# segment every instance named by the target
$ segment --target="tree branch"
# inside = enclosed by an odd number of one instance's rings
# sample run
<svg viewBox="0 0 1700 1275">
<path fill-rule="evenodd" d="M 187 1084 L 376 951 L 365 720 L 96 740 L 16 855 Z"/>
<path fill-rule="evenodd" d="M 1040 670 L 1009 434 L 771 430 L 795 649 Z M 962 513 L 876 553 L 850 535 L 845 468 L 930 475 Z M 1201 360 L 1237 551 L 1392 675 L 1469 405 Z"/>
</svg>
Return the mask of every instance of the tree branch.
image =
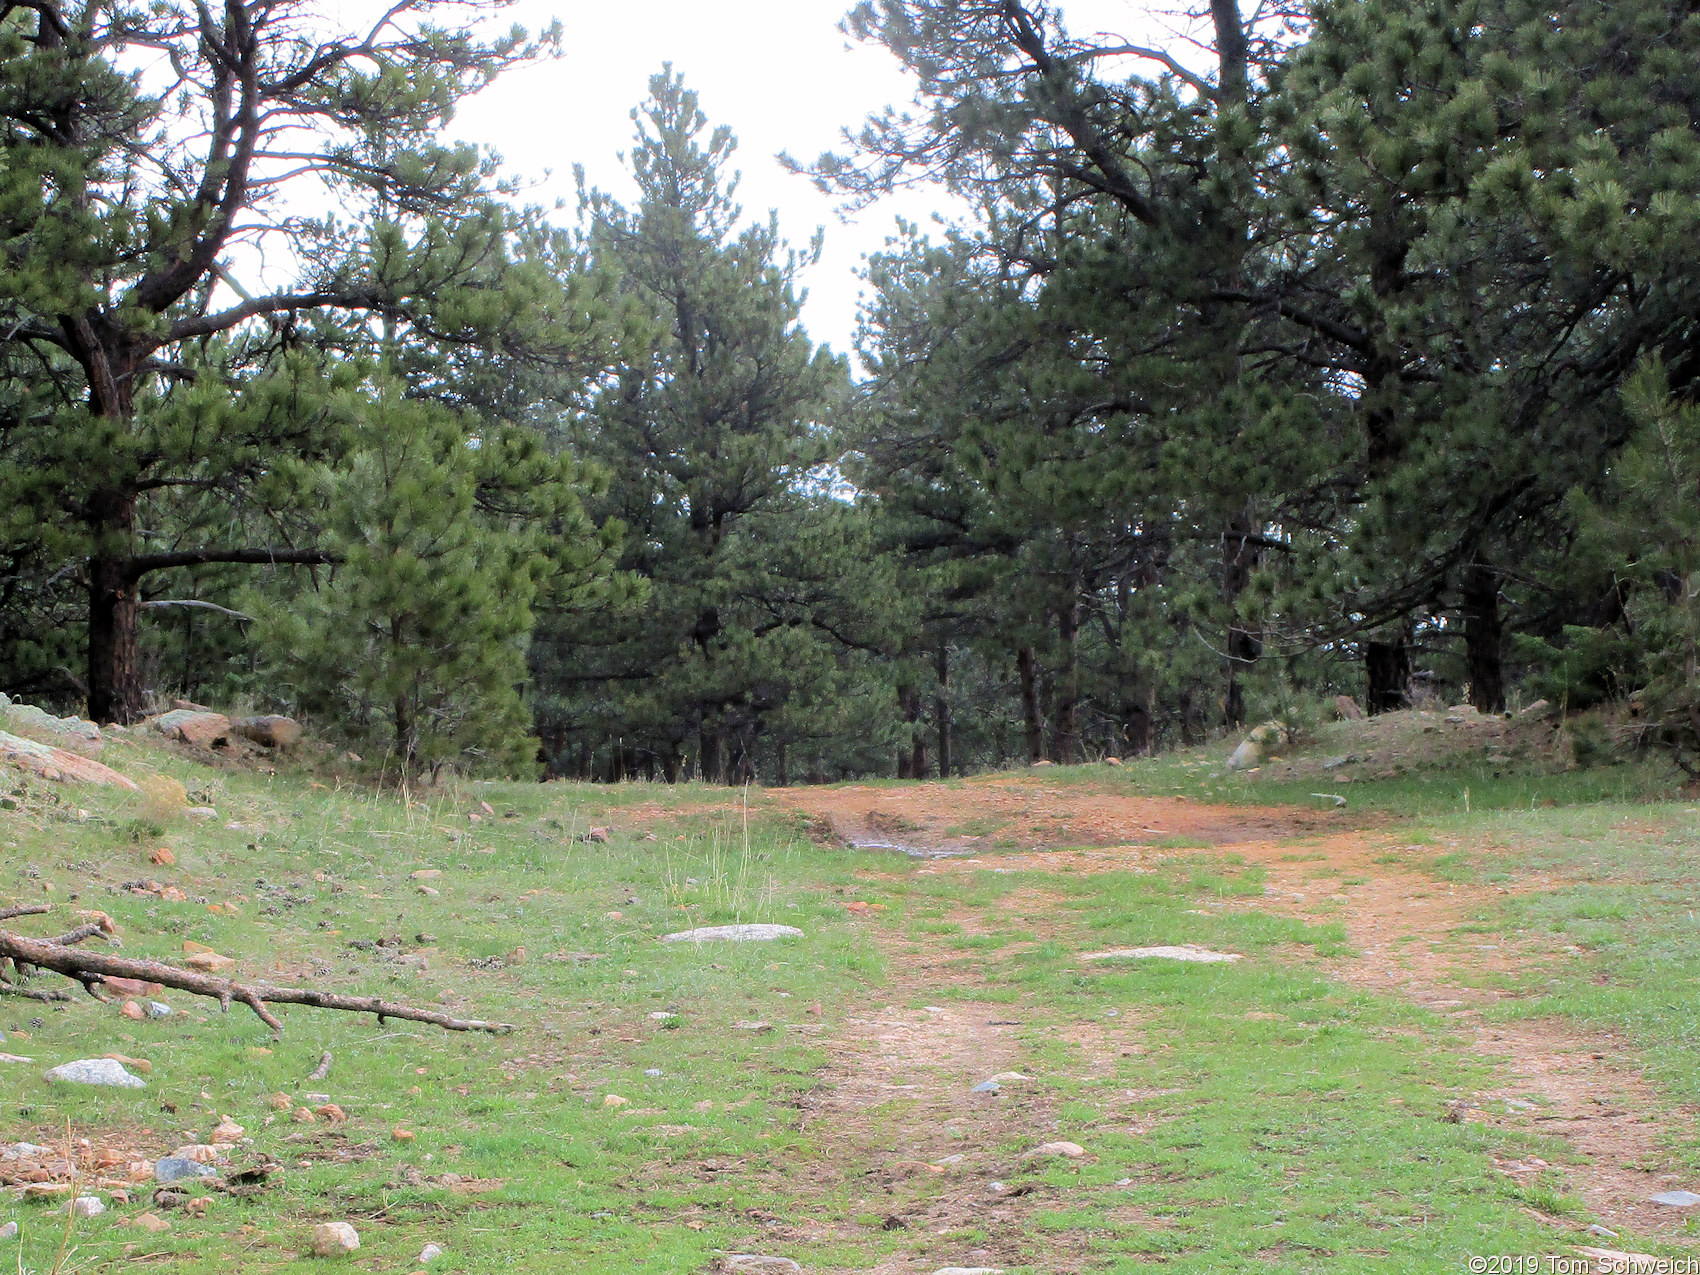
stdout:
<svg viewBox="0 0 1700 1275">
<path fill-rule="evenodd" d="M 143 607 L 155 608 L 172 607 L 183 607 L 207 609 L 244 622 L 252 622 L 253 617 L 239 611 L 205 601 L 189 599 L 182 600 L 166 599 L 144 601 L 139 604 Z"/>
<path fill-rule="evenodd" d="M 423 1022 L 452 1031 L 482 1031 L 500 1034 L 512 1031 L 514 1025 L 480 1020 L 462 1020 L 434 1011 L 410 1008 L 371 997 L 348 996 L 309 989 L 277 987 L 262 983 L 247 984 L 186 970 L 156 961 L 115 957 L 24 937 L 0 928 L 0 955 L 72 978 L 91 989 L 109 977 L 135 979 L 218 1000 L 226 1010 L 233 1001 L 244 1003 L 274 1031 L 282 1031 L 282 1024 L 267 1008 L 267 1004 L 292 1004 L 376 1014 L 381 1025 L 386 1019 Z"/>
<path fill-rule="evenodd" d="M 151 572 L 179 567 L 213 564 L 250 564 L 325 565 L 340 562 L 340 557 L 327 551 L 283 548 L 252 549 L 214 548 L 209 549 L 137 555 L 128 561 L 127 574 L 132 582 Z"/>
</svg>

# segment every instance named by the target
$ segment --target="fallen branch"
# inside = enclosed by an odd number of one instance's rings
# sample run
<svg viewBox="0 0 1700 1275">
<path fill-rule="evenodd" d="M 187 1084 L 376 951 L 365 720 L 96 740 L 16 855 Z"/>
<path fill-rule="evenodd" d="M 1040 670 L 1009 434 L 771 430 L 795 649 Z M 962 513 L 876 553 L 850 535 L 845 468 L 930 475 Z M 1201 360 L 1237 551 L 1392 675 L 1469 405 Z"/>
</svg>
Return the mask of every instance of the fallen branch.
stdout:
<svg viewBox="0 0 1700 1275">
<path fill-rule="evenodd" d="M 74 998 L 67 992 L 60 990 L 42 990 L 21 988 L 9 982 L 0 983 L 0 995 L 13 996 L 43 1002 L 69 1002 Z"/>
<path fill-rule="evenodd" d="M 324 1051 L 317 1065 L 307 1078 L 309 1082 L 323 1081 L 328 1075 L 333 1062 L 333 1054 L 329 1051 Z"/>
<path fill-rule="evenodd" d="M 245 1004 L 274 1031 L 282 1031 L 282 1023 L 265 1007 L 269 1004 L 299 1004 L 314 1007 L 375 1014 L 380 1024 L 389 1019 L 428 1023 L 452 1031 L 483 1031 L 501 1034 L 514 1030 L 511 1024 L 459 1019 L 437 1012 L 393 1004 L 376 997 L 347 996 L 310 989 L 278 987 L 263 983 L 248 984 L 191 971 L 157 961 L 116 957 L 25 937 L 0 928 L 0 957 L 60 973 L 83 984 L 90 993 L 107 977 L 118 977 L 153 983 L 217 1000 L 226 1011 L 234 1000 Z"/>
<path fill-rule="evenodd" d="M 27 915 L 43 914 L 51 910 L 51 904 L 32 904 L 0 909 L 0 920 L 5 920 Z"/>
<path fill-rule="evenodd" d="M 98 935 L 107 934 L 107 928 L 99 923 L 91 923 L 79 927 L 67 933 L 45 941 L 61 946 L 71 946 L 79 943 L 88 938 Z"/>
</svg>

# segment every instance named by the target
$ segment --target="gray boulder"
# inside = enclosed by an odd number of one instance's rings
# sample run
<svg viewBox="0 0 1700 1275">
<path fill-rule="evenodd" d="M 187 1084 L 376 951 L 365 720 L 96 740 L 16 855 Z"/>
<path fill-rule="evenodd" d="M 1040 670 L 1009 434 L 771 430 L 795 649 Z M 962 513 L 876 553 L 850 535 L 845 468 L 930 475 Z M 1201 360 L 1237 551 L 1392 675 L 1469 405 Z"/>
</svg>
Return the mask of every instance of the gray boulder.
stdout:
<svg viewBox="0 0 1700 1275">
<path fill-rule="evenodd" d="M 54 1083 L 70 1083 L 133 1089 L 147 1088 L 147 1082 L 127 1070 L 123 1064 L 111 1058 L 77 1060 L 49 1069 L 45 1078 Z"/>
</svg>

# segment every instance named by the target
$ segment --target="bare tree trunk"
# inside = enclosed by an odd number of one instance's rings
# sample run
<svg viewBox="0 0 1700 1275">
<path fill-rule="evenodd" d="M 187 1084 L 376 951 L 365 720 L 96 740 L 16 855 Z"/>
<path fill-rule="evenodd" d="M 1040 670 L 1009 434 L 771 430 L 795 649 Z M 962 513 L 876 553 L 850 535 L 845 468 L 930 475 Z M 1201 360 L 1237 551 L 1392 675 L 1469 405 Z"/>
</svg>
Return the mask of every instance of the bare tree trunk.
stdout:
<svg viewBox="0 0 1700 1275">
<path fill-rule="evenodd" d="M 1026 752 L 1029 764 L 1043 759 L 1043 726 L 1040 711 L 1037 662 L 1035 650 L 1028 645 L 1018 652 L 1017 661 L 1023 716 Z"/>
<path fill-rule="evenodd" d="M 1470 683 L 1470 703 L 1482 713 L 1502 713 L 1506 704 L 1503 658 L 1503 622 L 1499 602 L 1500 573 L 1489 563 L 1476 562 L 1466 567 L 1463 578 L 1462 599 L 1465 623 L 1466 664 Z"/>
</svg>

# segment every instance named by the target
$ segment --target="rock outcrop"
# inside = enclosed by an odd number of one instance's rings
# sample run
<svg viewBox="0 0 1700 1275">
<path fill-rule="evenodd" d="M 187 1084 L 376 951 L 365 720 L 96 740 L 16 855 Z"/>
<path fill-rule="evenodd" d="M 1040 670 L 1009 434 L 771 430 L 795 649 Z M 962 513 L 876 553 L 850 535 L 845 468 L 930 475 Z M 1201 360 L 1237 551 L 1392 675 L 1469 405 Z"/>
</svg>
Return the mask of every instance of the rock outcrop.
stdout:
<svg viewBox="0 0 1700 1275">
<path fill-rule="evenodd" d="M 230 731 L 266 748 L 288 748 L 299 742 L 303 734 L 302 727 L 294 720 L 286 716 L 274 715 L 264 715 L 238 718 L 230 722 Z"/>
<path fill-rule="evenodd" d="M 227 743 L 232 730 L 230 721 L 223 714 L 189 709 L 175 709 L 150 720 L 151 727 L 168 737 L 203 748 L 208 748 Z"/>
<path fill-rule="evenodd" d="M 68 751 L 0 731 L 0 763 L 10 764 L 49 780 L 98 784 L 138 791 L 138 785 L 127 777 L 93 760 Z"/>
</svg>

